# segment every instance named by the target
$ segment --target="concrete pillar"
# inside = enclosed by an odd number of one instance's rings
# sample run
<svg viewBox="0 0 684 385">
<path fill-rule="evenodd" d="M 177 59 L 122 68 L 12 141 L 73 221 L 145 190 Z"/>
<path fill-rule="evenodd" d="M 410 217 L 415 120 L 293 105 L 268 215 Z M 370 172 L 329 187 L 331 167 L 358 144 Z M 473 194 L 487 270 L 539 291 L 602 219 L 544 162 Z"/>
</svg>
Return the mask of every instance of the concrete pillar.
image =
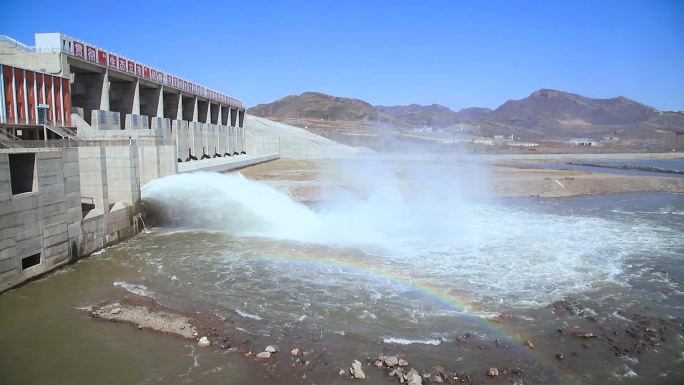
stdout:
<svg viewBox="0 0 684 385">
<path fill-rule="evenodd" d="M 182 96 L 183 95 L 179 94 L 177 96 L 177 105 L 176 120 L 182 120 L 183 118 L 183 109 Z"/>
<path fill-rule="evenodd" d="M 137 77 L 136 77 L 134 81 L 134 90 L 132 103 L 131 114 L 138 115 L 140 115 L 140 94 L 139 81 Z"/>
<path fill-rule="evenodd" d="M 212 110 L 211 103 L 207 103 L 207 105 L 206 109 L 207 109 L 206 113 L 206 117 L 204 122 L 207 123 L 212 124 L 213 122 L 211 118 L 212 114 Z"/>
<path fill-rule="evenodd" d="M 110 104 L 109 95 L 110 89 L 109 76 L 109 72 L 107 68 L 103 77 L 102 83 L 102 87 L 101 91 L 100 100 L 99 110 L 110 111 Z"/>
<path fill-rule="evenodd" d="M 193 122 L 198 122 L 199 120 L 198 101 L 198 100 L 197 96 L 194 96 L 193 110 L 192 121 Z"/>
<path fill-rule="evenodd" d="M 222 113 L 223 107 L 221 104 L 218 104 L 217 107 L 218 112 L 217 113 L 217 120 L 216 124 L 221 125 L 223 125 Z"/>
<path fill-rule="evenodd" d="M 157 105 L 157 110 L 156 117 L 160 118 L 164 118 L 164 98 L 163 87 L 162 85 L 159 89 L 159 93 Z"/>
</svg>

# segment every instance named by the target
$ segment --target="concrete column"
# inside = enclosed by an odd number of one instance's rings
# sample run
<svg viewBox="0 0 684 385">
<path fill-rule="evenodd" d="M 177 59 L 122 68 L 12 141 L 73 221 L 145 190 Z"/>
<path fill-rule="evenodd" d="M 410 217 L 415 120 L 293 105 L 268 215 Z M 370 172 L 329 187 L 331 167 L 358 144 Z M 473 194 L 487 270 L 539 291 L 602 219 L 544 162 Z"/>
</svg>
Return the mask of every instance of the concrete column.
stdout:
<svg viewBox="0 0 684 385">
<path fill-rule="evenodd" d="M 198 100 L 197 96 L 194 96 L 194 103 L 192 119 L 193 122 L 198 122 L 199 120 Z"/>
<path fill-rule="evenodd" d="M 109 72 L 107 68 L 103 77 L 102 84 L 100 99 L 99 110 L 110 111 L 110 94 L 109 96 L 110 91 Z"/>
<path fill-rule="evenodd" d="M 223 124 L 222 113 L 223 108 L 221 104 L 218 104 L 217 107 L 218 110 L 217 115 L 217 123 L 218 125 L 222 125 Z"/>
<path fill-rule="evenodd" d="M 159 94 L 157 106 L 157 110 L 156 117 L 160 118 L 164 118 L 164 99 L 163 86 L 161 86 L 159 90 Z"/>
<path fill-rule="evenodd" d="M 208 101 L 207 106 L 207 111 L 206 115 L 205 122 L 206 123 L 210 124 L 213 123 L 211 118 L 212 114 L 211 102 L 210 104 Z"/>
<path fill-rule="evenodd" d="M 176 120 L 182 120 L 183 118 L 183 108 L 182 95 L 180 94 L 178 94 L 178 100 L 177 107 Z"/>
<path fill-rule="evenodd" d="M 131 113 L 135 115 L 140 115 L 140 94 L 139 81 L 137 77 L 136 77 L 134 81 L 134 90 Z"/>
</svg>

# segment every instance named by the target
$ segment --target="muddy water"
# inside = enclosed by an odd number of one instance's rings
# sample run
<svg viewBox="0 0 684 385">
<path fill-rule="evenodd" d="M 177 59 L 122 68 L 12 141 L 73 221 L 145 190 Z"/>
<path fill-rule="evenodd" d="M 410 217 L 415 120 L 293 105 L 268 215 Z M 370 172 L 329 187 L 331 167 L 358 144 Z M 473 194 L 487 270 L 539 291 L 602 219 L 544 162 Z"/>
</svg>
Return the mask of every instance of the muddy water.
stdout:
<svg viewBox="0 0 684 385">
<path fill-rule="evenodd" d="M 487 368 L 497 367 L 508 383 L 625 384 L 680 383 L 684 377 L 684 294 L 681 286 L 684 281 L 684 196 L 672 194 L 631 194 L 555 199 L 513 199 L 464 204 L 443 201 L 443 212 L 459 216 L 458 223 L 438 219 L 434 211 L 424 218 L 421 204 L 400 210 L 397 205 L 357 207 L 358 202 L 346 200 L 342 210 L 329 205 L 300 208 L 298 203 L 283 201 L 282 215 L 297 213 L 308 218 L 266 223 L 248 208 L 263 191 L 256 187 L 250 194 L 213 206 L 215 210 L 242 208 L 239 224 L 250 231 L 241 233 L 231 226 L 221 228 L 212 223 L 204 229 L 156 228 L 55 273 L 0 296 L 0 374 L 3 384 L 38 383 L 162 384 L 254 384 L 260 371 L 282 371 L 283 377 L 274 383 L 348 383 L 336 373 L 356 358 L 363 361 L 380 353 L 399 353 L 421 372 L 439 364 L 450 371 L 468 373 L 474 382 L 500 380 L 486 377 Z M 226 327 L 238 329 L 257 348 L 274 342 L 285 348 L 273 365 L 214 347 L 201 349 L 182 339 L 139 330 L 133 326 L 93 321 L 79 308 L 126 295 L 152 297 L 161 303 L 237 320 Z M 292 372 L 287 351 L 295 343 L 315 351 L 312 364 Z M 365 366 L 369 384 L 396 384 L 375 367 Z M 414 226 L 391 226 L 399 209 L 399 218 L 410 218 Z M 557 305 L 555 314 L 547 305 L 566 298 L 572 306 Z M 360 215 L 372 207 L 382 220 Z M 352 238 L 339 227 L 329 228 L 331 222 L 346 224 Z M 596 337 L 573 336 L 572 330 L 589 331 Z M 503 375 L 505 368 L 521 369 L 522 374 Z M 212 177 L 212 183 L 244 183 Z M 365 218 L 353 227 L 350 218 Z M 182 197 L 183 190 L 175 186 L 174 195 Z M 534 349 L 522 346 L 531 339 Z M 288 224 L 299 229 L 280 228 Z"/>
</svg>

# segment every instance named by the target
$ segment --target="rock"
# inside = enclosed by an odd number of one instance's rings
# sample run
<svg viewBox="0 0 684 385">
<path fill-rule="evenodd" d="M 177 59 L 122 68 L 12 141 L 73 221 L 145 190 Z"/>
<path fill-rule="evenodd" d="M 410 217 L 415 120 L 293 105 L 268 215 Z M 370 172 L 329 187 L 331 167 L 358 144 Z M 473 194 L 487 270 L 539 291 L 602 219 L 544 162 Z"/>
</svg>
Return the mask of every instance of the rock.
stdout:
<svg viewBox="0 0 684 385">
<path fill-rule="evenodd" d="M 118 308 L 113 308 L 110 312 L 110 314 L 115 315 L 115 314 L 119 314 L 121 312 L 121 308 L 117 307 Z"/>
<path fill-rule="evenodd" d="M 422 385 L 422 378 L 418 372 L 414 369 L 411 369 L 407 375 L 406 376 L 406 380 L 408 385 Z"/>
<path fill-rule="evenodd" d="M 573 326 L 572 328 L 560 329 L 558 330 L 563 334 L 569 334 L 577 337 L 589 339 L 587 338 L 596 338 L 597 336 L 593 333 L 584 329 L 579 326 Z"/>
<path fill-rule="evenodd" d="M 265 351 L 257 354 L 256 357 L 262 359 L 269 359 L 271 356 L 271 352 Z"/>
<path fill-rule="evenodd" d="M 294 348 L 291 350 L 291 354 L 294 356 L 298 356 L 300 353 L 300 349 L 298 348 Z"/>
<path fill-rule="evenodd" d="M 338 376 L 345 376 L 346 373 L 344 369 L 340 369 L 339 373 L 338 371 Z"/>
<path fill-rule="evenodd" d="M 383 367 L 383 361 L 379 359 L 377 359 L 373 361 L 373 363 L 375 366 L 380 368 Z"/>
<path fill-rule="evenodd" d="M 385 365 L 386 365 L 389 367 L 393 367 L 398 365 L 398 358 L 395 356 L 386 356 L 384 360 Z"/>
<path fill-rule="evenodd" d="M 492 377 L 497 377 L 499 375 L 498 370 L 497 368 L 493 367 L 488 369 L 487 374 L 488 376 L 494 378 Z"/>
<path fill-rule="evenodd" d="M 365 379 L 365 374 L 362 369 L 362 364 L 358 360 L 354 360 L 349 370 L 351 375 L 356 379 Z"/>
<path fill-rule="evenodd" d="M 557 353 L 555 356 L 557 360 L 562 360 L 564 359 L 564 355 L 561 353 Z"/>
<path fill-rule="evenodd" d="M 435 383 L 444 383 L 445 380 L 449 378 L 449 374 L 446 371 L 444 367 L 440 366 L 433 366 L 431 370 L 429 378 L 430 382 Z"/>
<path fill-rule="evenodd" d="M 529 339 L 524 342 L 524 346 L 530 349 L 534 350 L 534 343 L 530 340 Z"/>
<path fill-rule="evenodd" d="M 578 301 L 574 299 L 567 299 L 563 300 L 557 301 L 548 305 L 548 308 L 550 308 L 554 314 L 563 316 L 568 315 L 583 315 L 586 311 L 586 309 L 580 305 Z"/>
<path fill-rule="evenodd" d="M 278 346 L 272 345 L 270 345 L 265 348 L 265 352 L 274 353 L 278 351 L 279 350 Z"/>
<path fill-rule="evenodd" d="M 400 358 L 398 361 L 398 366 L 403 367 L 408 366 L 408 362 L 403 359 Z"/>
<path fill-rule="evenodd" d="M 393 369 L 387 374 L 391 377 L 395 377 L 395 376 L 401 379 L 402 377 L 402 373 L 400 369 L 398 368 L 394 368 L 396 369 Z"/>
<path fill-rule="evenodd" d="M 211 344 L 209 340 L 206 336 L 204 336 L 200 338 L 198 342 L 198 346 L 203 347 L 207 347 Z"/>
</svg>

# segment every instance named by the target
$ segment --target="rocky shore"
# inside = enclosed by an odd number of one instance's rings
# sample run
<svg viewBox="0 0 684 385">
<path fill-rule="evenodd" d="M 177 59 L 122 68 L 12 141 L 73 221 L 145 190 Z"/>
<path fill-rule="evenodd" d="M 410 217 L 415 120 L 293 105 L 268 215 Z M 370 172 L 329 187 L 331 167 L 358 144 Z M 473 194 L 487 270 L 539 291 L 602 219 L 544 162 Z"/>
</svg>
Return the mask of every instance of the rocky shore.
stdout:
<svg viewBox="0 0 684 385">
<path fill-rule="evenodd" d="M 194 341 L 199 348 L 212 349 L 218 354 L 232 354 L 241 357 L 258 383 L 301 384 L 332 384 L 373 379 L 372 383 L 397 383 L 410 385 L 487 383 L 503 379 L 511 383 L 561 383 L 566 372 L 581 373 L 579 356 L 586 360 L 637 360 L 641 355 L 661 349 L 668 340 L 684 333 L 684 322 L 680 320 L 665 320 L 645 314 L 626 314 L 617 306 L 612 313 L 600 313 L 571 298 L 555 302 L 537 312 L 557 325 L 555 335 L 525 333 L 525 318 L 505 312 L 487 320 L 492 325 L 504 325 L 521 331 L 516 339 L 483 338 L 476 333 L 467 333 L 453 341 L 445 341 L 437 346 L 405 345 L 377 341 L 375 354 L 360 356 L 354 342 L 358 337 L 353 334 L 325 333 L 308 329 L 304 322 L 285 323 L 279 335 L 261 336 L 248 333 L 240 326 L 251 321 L 237 314 L 227 318 L 216 311 L 208 312 L 181 306 L 184 310 L 172 308 L 150 298 L 127 293 L 120 298 L 84 308 L 93 320 L 130 324 L 143 332 L 151 331 Z M 468 355 L 481 358 L 482 363 L 466 366 L 453 359 Z M 426 362 L 427 357 L 442 357 L 436 362 Z M 626 366 L 623 374 L 629 377 L 631 369 Z"/>
</svg>

